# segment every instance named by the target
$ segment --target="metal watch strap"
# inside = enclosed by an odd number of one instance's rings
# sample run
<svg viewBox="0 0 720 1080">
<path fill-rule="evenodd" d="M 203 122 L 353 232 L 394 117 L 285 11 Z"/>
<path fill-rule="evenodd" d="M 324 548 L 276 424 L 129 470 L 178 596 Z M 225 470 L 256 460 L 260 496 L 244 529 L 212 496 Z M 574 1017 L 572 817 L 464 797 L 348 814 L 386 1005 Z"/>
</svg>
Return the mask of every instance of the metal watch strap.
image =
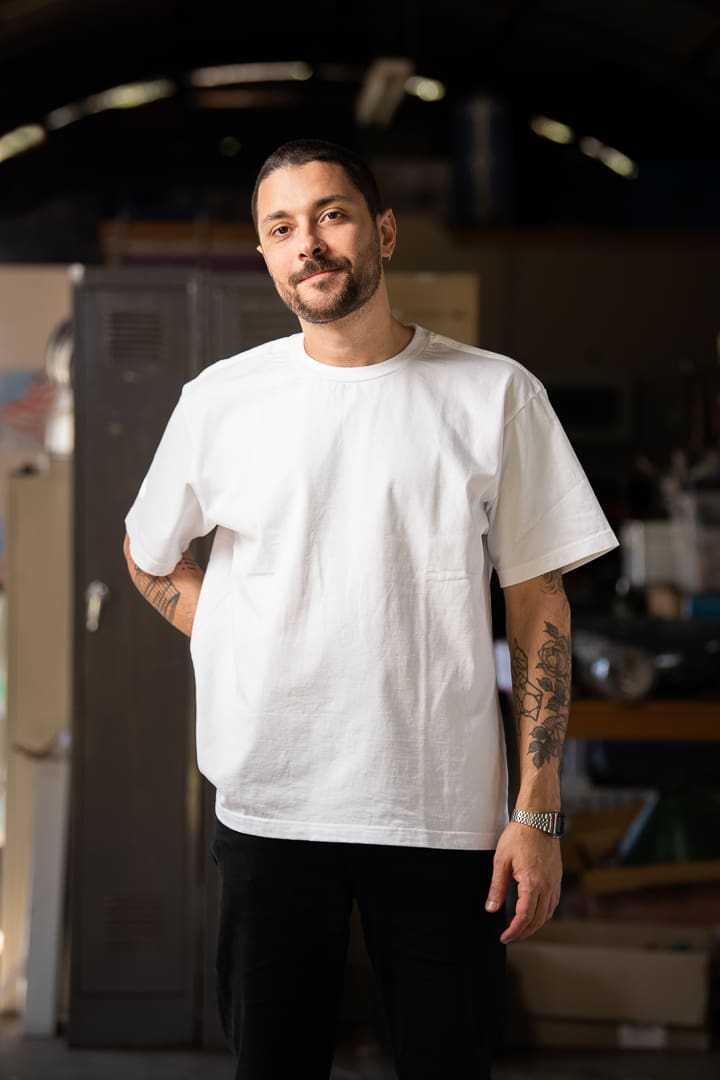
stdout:
<svg viewBox="0 0 720 1080">
<path fill-rule="evenodd" d="M 545 832 L 556 838 L 560 838 L 563 834 L 564 824 L 564 815 L 560 812 L 535 812 L 513 809 L 510 820 L 524 824 Z"/>
</svg>

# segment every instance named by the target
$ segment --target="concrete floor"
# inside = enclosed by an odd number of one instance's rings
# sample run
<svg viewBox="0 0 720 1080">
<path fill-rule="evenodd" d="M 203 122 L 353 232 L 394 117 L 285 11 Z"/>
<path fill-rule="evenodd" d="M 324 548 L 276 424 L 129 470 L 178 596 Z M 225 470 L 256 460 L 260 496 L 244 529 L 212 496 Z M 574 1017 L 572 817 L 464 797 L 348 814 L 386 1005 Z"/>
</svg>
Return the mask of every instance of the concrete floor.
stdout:
<svg viewBox="0 0 720 1080">
<path fill-rule="evenodd" d="M 0 1077 L 4 1080 L 233 1080 L 234 1072 L 231 1056 L 221 1053 L 69 1049 L 62 1039 L 23 1038 L 18 1019 L 0 1016 Z M 505 1054 L 499 1058 L 494 1071 L 494 1080 L 687 1080 L 716 1080 L 720 1074 L 720 1050 L 708 1053 L 616 1052 L 536 1052 L 528 1054 Z M 373 1047 L 352 1049 L 340 1047 L 337 1053 L 331 1080 L 395 1080 L 395 1073 L 390 1062 Z M 441 1080 L 459 1080 L 455 1078 L 437 1078 Z"/>
</svg>

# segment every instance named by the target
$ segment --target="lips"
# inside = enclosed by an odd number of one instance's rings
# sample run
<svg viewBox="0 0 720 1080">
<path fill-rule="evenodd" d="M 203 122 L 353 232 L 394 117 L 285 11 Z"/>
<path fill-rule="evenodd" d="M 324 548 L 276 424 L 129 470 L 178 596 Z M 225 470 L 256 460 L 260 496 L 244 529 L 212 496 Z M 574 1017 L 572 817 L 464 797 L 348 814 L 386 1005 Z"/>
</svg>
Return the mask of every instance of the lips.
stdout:
<svg viewBox="0 0 720 1080">
<path fill-rule="evenodd" d="M 316 279 L 324 278 L 329 275 L 335 273 L 340 268 L 331 268 L 318 271 L 305 277 L 301 279 L 301 282 L 310 281 Z"/>
</svg>

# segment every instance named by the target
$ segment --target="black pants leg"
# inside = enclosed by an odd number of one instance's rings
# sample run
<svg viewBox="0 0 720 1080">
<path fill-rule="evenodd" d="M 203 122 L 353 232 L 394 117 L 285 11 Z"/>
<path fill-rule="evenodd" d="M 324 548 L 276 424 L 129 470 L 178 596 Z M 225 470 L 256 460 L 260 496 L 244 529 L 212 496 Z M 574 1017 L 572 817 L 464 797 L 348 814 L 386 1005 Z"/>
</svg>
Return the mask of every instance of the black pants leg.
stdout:
<svg viewBox="0 0 720 1080">
<path fill-rule="evenodd" d="M 334 845 L 254 836 L 237 832 L 217 821 L 212 851 L 222 876 L 217 951 L 217 995 L 223 1029 L 237 1059 L 236 1080 L 327 1080 L 331 1071 L 347 947 L 352 897 L 332 858 Z"/>
<path fill-rule="evenodd" d="M 483 910 L 492 873 L 493 852 L 353 845 L 352 863 L 353 881 L 368 952 L 378 985 L 399 1080 L 489 1080 L 491 1060 L 501 1018 L 506 948 L 498 941 L 506 923 L 503 910 L 492 916 Z"/>
<path fill-rule="evenodd" d="M 217 822 L 212 852 L 221 872 L 220 922 L 217 955 L 218 1000 L 223 1028 L 238 1060 L 236 1080 L 328 1080 L 333 1059 L 353 896 L 357 899 L 368 952 L 375 973 L 399 1080 L 488 1080 L 492 1047 L 498 1026 L 505 948 L 498 941 L 504 927 L 504 913 L 489 915 L 483 910 L 492 869 L 492 852 L 462 851 L 263 838 L 236 832 Z"/>
</svg>

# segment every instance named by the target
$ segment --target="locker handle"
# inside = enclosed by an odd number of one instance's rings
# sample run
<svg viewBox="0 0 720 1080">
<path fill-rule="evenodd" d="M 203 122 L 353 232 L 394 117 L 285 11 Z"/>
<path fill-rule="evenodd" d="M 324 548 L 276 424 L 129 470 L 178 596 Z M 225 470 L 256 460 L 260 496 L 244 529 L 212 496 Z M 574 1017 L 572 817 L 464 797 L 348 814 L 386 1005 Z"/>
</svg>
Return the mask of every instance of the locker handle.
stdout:
<svg viewBox="0 0 720 1080">
<path fill-rule="evenodd" d="M 90 632 L 96 632 L 99 627 L 101 614 L 103 606 L 110 598 L 110 591 L 107 585 L 103 582 L 98 580 L 94 580 L 87 587 L 85 591 L 86 609 L 86 629 Z"/>
</svg>

